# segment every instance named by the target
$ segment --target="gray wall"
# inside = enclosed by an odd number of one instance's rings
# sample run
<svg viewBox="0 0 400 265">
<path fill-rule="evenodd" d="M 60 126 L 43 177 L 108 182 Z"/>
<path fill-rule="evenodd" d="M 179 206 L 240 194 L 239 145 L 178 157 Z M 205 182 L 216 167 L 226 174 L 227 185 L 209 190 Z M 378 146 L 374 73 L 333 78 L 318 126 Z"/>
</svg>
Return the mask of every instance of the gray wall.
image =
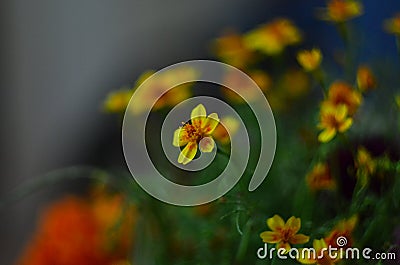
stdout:
<svg viewBox="0 0 400 265">
<path fill-rule="evenodd" d="M 200 1 L 196 0 L 146 1 L 111 0 L 107 1 L 81 0 L 58 1 L 54 0 L 4 0 L 0 2 L 1 38 L 1 81 L 1 162 L 0 195 L 4 195 L 27 179 L 32 179 L 54 169 L 75 164 L 96 163 L 96 159 L 87 158 L 103 148 L 98 143 L 106 143 L 110 126 L 117 126 L 112 117 L 107 117 L 99 111 L 101 102 L 108 91 L 133 81 L 144 70 L 151 68 L 158 69 L 173 63 L 188 59 L 207 58 L 207 43 L 228 26 L 242 28 L 263 21 L 269 11 L 265 8 L 266 0 Z M 40 192 L 0 210 L 0 264 L 11 264 L 20 251 L 35 223 L 36 214 L 46 200 L 46 192 Z M 119 145 L 119 139 L 114 139 L 115 144 Z M 57 187 L 46 187 L 50 190 Z"/>
</svg>

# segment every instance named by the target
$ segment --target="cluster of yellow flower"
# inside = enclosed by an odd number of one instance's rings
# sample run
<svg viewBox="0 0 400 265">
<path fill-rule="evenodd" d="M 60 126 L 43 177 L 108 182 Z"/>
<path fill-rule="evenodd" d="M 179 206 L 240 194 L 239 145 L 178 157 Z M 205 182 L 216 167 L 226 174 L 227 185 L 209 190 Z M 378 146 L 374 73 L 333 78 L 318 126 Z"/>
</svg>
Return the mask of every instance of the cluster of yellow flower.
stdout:
<svg viewBox="0 0 400 265">
<path fill-rule="evenodd" d="M 328 246 L 338 249 L 341 247 L 347 248 L 353 246 L 352 233 L 357 223 L 357 216 L 353 216 L 348 219 L 340 220 L 324 238 L 318 239 L 314 239 L 313 243 L 313 247 L 316 253 L 315 257 L 298 257 L 298 261 L 303 264 L 309 264 L 330 265 L 335 264 L 340 261 L 340 257 L 333 259 L 324 249 L 326 250 Z M 267 225 L 273 231 L 266 231 L 261 233 L 260 236 L 263 242 L 275 244 L 277 249 L 281 249 L 282 248 L 289 252 L 291 248 L 291 244 L 296 245 L 308 243 L 310 237 L 303 234 L 297 234 L 301 227 L 301 219 L 293 216 L 289 218 L 286 222 L 279 215 L 275 215 L 267 220 Z M 338 246 L 337 239 L 344 236 L 347 240 L 346 246 Z M 303 252 L 300 248 L 299 253 Z"/>
<path fill-rule="evenodd" d="M 315 164 L 311 170 L 306 176 L 306 182 L 308 186 L 311 191 L 330 190 L 335 190 L 337 187 L 337 183 L 336 179 L 332 175 L 329 166 L 326 162 L 320 162 Z M 356 176 L 359 180 L 362 187 L 365 187 L 369 182 L 370 177 L 373 176 L 376 171 L 377 161 L 364 146 L 360 146 L 357 151 L 356 156 L 354 159 L 354 166 L 356 170 Z"/>
</svg>

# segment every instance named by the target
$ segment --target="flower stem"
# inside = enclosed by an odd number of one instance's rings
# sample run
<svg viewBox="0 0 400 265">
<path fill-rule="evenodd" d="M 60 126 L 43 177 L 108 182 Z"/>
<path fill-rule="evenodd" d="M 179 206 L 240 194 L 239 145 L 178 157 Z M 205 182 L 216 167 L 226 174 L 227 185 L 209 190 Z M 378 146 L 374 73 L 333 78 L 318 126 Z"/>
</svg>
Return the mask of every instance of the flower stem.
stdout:
<svg viewBox="0 0 400 265">
<path fill-rule="evenodd" d="M 247 222 L 244 228 L 243 233 L 241 239 L 236 257 L 236 261 L 240 264 L 244 259 L 248 248 L 251 232 L 252 224 L 253 222 L 251 218 L 247 221 Z"/>
</svg>

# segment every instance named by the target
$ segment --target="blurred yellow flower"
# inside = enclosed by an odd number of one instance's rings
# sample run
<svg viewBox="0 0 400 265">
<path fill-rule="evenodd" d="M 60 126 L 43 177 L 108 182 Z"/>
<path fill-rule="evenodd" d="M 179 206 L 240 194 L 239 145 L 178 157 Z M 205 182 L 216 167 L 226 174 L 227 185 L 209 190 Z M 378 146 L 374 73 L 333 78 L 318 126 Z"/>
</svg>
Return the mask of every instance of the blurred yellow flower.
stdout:
<svg viewBox="0 0 400 265">
<path fill-rule="evenodd" d="M 268 55 L 275 55 L 281 53 L 288 45 L 292 45 L 297 44 L 301 41 L 301 36 L 300 32 L 296 26 L 288 19 L 284 18 L 278 18 L 270 22 L 262 25 L 246 34 L 245 33 L 244 39 L 245 45 L 249 48 L 253 50 L 258 50 Z"/>
<path fill-rule="evenodd" d="M 271 107 L 274 111 L 283 111 L 288 110 L 292 106 L 292 102 L 304 96 L 309 92 L 310 88 L 310 83 L 309 76 L 301 70 L 297 69 L 289 69 L 282 75 L 281 75 L 275 86 L 267 91 L 266 90 L 266 95 L 268 99 L 269 103 Z"/>
<path fill-rule="evenodd" d="M 387 32 L 391 34 L 400 35 L 400 12 L 393 17 L 385 20 L 384 23 L 384 28 Z"/>
<path fill-rule="evenodd" d="M 176 85 L 180 79 L 186 80 L 195 79 L 198 74 L 194 69 L 187 67 L 180 67 L 160 73 L 156 79 L 151 80 L 151 82 L 146 85 L 145 89 L 138 90 L 136 96 L 142 100 L 136 100 L 136 105 L 132 107 L 133 114 L 138 114 L 151 108 L 153 102 L 156 102 L 151 110 L 158 110 L 164 107 L 171 107 L 190 97 L 191 93 L 190 89 L 193 83 L 187 83 L 176 86 Z M 134 89 L 136 89 L 148 78 L 155 72 L 153 71 L 147 71 L 140 76 L 137 81 Z M 173 87 L 166 94 L 162 94 L 166 89 Z"/>
<path fill-rule="evenodd" d="M 395 96 L 395 101 L 399 109 L 400 109 L 400 94 Z"/>
<path fill-rule="evenodd" d="M 297 56 L 297 60 L 300 65 L 302 66 L 305 71 L 313 71 L 317 69 L 320 65 L 322 60 L 322 54 L 320 50 L 315 48 L 311 50 L 305 50 L 298 52 Z"/>
<path fill-rule="evenodd" d="M 362 3 L 356 0 L 329 0 L 325 11 L 320 18 L 330 21 L 338 23 L 347 21 L 348 20 L 352 19 L 359 16 L 363 13 L 363 8 Z"/>
<path fill-rule="evenodd" d="M 329 167 L 326 163 L 319 163 L 314 166 L 312 170 L 307 174 L 306 179 L 307 184 L 310 190 L 314 191 L 323 190 L 332 190 L 336 188 L 336 181 L 332 178 Z"/>
<path fill-rule="evenodd" d="M 353 89 L 350 85 L 345 82 L 340 81 L 336 81 L 330 86 L 328 94 L 328 98 L 323 103 L 323 105 L 336 105 L 334 106 L 342 105 L 346 105 L 348 112 L 350 116 L 354 115 L 360 105 L 362 101 L 362 95 L 357 91 Z"/>
<path fill-rule="evenodd" d="M 352 118 L 348 117 L 348 113 L 347 106 L 342 104 L 342 105 L 335 106 L 330 104 L 325 104 L 321 106 L 320 115 L 320 123 L 318 124 L 318 128 L 324 130 L 318 135 L 318 140 L 323 143 L 328 142 L 333 139 L 338 132 L 342 133 L 348 130 L 351 126 L 353 121 Z"/>
<path fill-rule="evenodd" d="M 231 137 L 236 133 L 239 128 L 240 124 L 238 120 L 235 118 L 231 116 L 227 116 L 222 118 L 221 117 L 221 121 L 216 128 L 212 135 L 214 139 L 218 141 L 223 144 L 229 144 L 231 140 Z"/>
<path fill-rule="evenodd" d="M 283 219 L 278 215 L 275 215 L 271 218 L 267 219 L 267 226 L 273 231 L 266 231 L 261 233 L 260 236 L 265 243 L 276 243 L 276 248 L 278 249 L 283 248 L 290 251 L 291 245 L 289 244 L 303 244 L 309 241 L 309 237 L 303 234 L 297 234 L 301 227 L 301 219 L 293 216 L 288 219 L 285 224 Z"/>
<path fill-rule="evenodd" d="M 194 108 L 191 113 L 191 120 L 179 128 L 174 132 L 173 141 L 173 145 L 177 147 L 185 146 L 181 152 L 178 158 L 178 163 L 186 164 L 193 160 L 197 152 L 198 146 L 202 152 L 211 152 L 214 148 L 215 144 L 212 135 L 219 122 L 218 114 L 212 113 L 207 116 L 205 107 L 201 104 L 200 104 Z"/>
<path fill-rule="evenodd" d="M 231 31 L 222 36 L 215 40 L 214 47 L 215 52 L 218 58 L 219 58 L 224 62 L 231 65 L 236 67 L 242 69 L 248 66 L 254 59 L 254 53 L 245 46 L 242 36 L 235 32 Z"/>
<path fill-rule="evenodd" d="M 360 91 L 364 92 L 375 88 L 376 86 L 376 80 L 371 70 L 368 66 L 363 65 L 359 67 L 357 71 L 357 85 Z"/>
<path fill-rule="evenodd" d="M 360 179 L 361 183 L 362 187 L 363 186 L 367 185 L 370 176 L 374 174 L 376 169 L 376 162 L 372 157 L 365 147 L 359 147 L 357 151 L 357 153 L 355 161 L 355 166 L 357 170 L 356 174 L 359 179 Z"/>
<path fill-rule="evenodd" d="M 123 88 L 123 89 L 109 93 L 105 101 L 104 102 L 104 108 L 107 112 L 114 113 L 124 112 L 128 104 L 133 93 L 132 89 Z"/>
<path fill-rule="evenodd" d="M 230 89 L 223 87 L 222 89 L 222 93 L 226 98 L 232 102 L 239 104 L 245 102 L 241 96 L 245 97 L 249 100 L 256 100 L 258 97 L 258 93 L 255 93 L 254 86 L 248 79 L 243 77 L 244 76 L 236 71 L 230 71 L 225 74 L 224 79 L 224 83 L 227 87 L 231 87 L 240 88 L 240 96 L 235 92 Z M 272 81 L 269 75 L 263 71 L 257 70 L 249 71 L 247 73 L 252 80 L 256 83 L 263 92 L 265 92 L 272 86 Z"/>
<path fill-rule="evenodd" d="M 348 219 L 342 220 L 338 222 L 325 239 L 325 242 L 332 247 L 336 248 L 340 248 L 341 247 L 345 248 L 349 247 L 353 245 L 353 242 L 352 233 L 358 221 L 358 219 L 357 215 L 354 215 Z M 347 244 L 344 246 L 338 246 L 337 241 L 338 237 L 345 237 L 347 240 Z"/>
<path fill-rule="evenodd" d="M 331 265 L 336 264 L 339 260 L 338 258 L 334 259 L 333 260 L 333 255 L 329 255 L 328 249 L 328 245 L 325 241 L 324 239 L 314 239 L 313 244 L 313 248 L 315 251 L 315 255 L 310 252 L 303 251 L 303 249 L 299 249 L 299 253 L 310 253 L 310 255 L 299 255 L 298 261 L 303 264 L 308 264 L 327 265 Z"/>
<path fill-rule="evenodd" d="M 295 69 L 290 69 L 285 73 L 283 74 L 282 78 L 279 83 L 278 86 L 280 90 L 285 93 L 285 97 L 289 99 L 295 99 L 305 95 L 310 89 L 310 81 L 308 76 L 303 71 Z"/>
</svg>

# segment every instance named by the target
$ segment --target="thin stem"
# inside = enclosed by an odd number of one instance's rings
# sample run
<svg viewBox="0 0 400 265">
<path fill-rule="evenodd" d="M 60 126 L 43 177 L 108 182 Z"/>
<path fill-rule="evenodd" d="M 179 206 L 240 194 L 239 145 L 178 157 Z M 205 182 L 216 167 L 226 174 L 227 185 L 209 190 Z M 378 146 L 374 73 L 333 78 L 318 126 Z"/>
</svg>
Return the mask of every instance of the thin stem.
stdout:
<svg viewBox="0 0 400 265">
<path fill-rule="evenodd" d="M 313 76 L 319 84 L 322 89 L 323 94 L 324 98 L 327 98 L 328 92 L 328 90 L 324 80 L 324 75 L 323 71 L 319 68 L 312 73 L 313 75 Z"/>
<path fill-rule="evenodd" d="M 249 219 L 246 224 L 244 228 L 244 229 L 241 240 L 236 257 L 236 261 L 240 263 L 242 262 L 245 257 L 245 255 L 247 251 L 250 239 L 251 233 L 252 223 L 253 223 L 252 219 Z"/>
<path fill-rule="evenodd" d="M 243 233 L 240 227 L 240 211 L 238 211 L 236 215 L 235 224 L 236 224 L 236 228 L 238 232 L 242 237 Z"/>
</svg>

